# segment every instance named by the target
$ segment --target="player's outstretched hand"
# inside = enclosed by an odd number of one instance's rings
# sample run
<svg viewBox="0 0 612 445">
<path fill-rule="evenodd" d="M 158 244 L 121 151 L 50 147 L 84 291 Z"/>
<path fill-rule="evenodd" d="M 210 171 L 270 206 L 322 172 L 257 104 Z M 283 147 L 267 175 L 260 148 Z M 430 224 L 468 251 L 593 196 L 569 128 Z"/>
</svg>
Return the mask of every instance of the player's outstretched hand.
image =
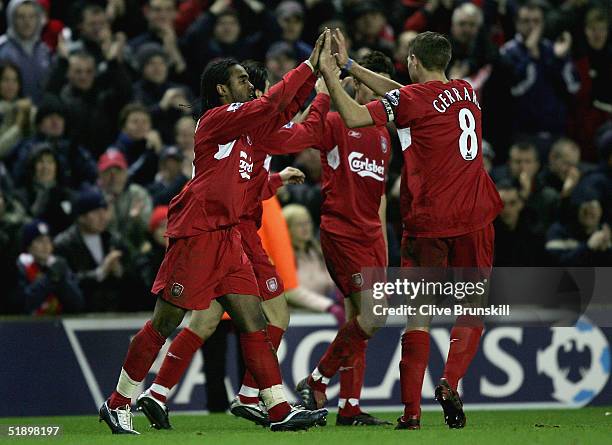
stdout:
<svg viewBox="0 0 612 445">
<path fill-rule="evenodd" d="M 319 59 L 319 68 L 321 72 L 328 75 L 332 75 L 337 65 L 334 57 L 331 53 L 331 32 L 327 27 L 324 33 L 325 37 L 321 51 Z"/>
<path fill-rule="evenodd" d="M 319 61 L 321 49 L 322 49 L 325 32 L 323 32 L 318 38 L 308 60 L 309 60 L 315 71 L 320 68 L 319 67 Z"/>
<path fill-rule="evenodd" d="M 328 95 L 329 95 L 329 92 L 326 84 L 323 78 L 319 77 L 315 85 L 315 90 L 317 94 L 322 93 Z"/>
<path fill-rule="evenodd" d="M 305 174 L 300 170 L 296 168 L 292 167 L 287 167 L 282 170 L 279 174 L 282 180 L 283 185 L 292 184 L 303 184 L 305 179 Z"/>
<path fill-rule="evenodd" d="M 348 63 L 349 57 L 348 52 L 346 46 L 345 39 L 340 29 L 336 28 L 333 33 L 333 42 L 336 47 L 337 51 L 333 54 L 337 64 L 339 68 L 343 67 Z"/>
</svg>

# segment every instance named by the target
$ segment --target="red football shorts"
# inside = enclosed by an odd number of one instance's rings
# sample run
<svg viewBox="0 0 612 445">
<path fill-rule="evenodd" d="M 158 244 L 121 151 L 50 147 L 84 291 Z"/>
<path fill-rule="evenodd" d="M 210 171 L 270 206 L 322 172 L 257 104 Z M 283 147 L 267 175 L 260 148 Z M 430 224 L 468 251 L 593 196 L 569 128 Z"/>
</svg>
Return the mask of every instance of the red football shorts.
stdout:
<svg viewBox="0 0 612 445">
<path fill-rule="evenodd" d="M 264 301 L 275 298 L 283 294 L 284 288 L 282 280 L 275 267 L 271 262 L 267 253 L 264 249 L 260 238 L 257 232 L 257 228 L 254 222 L 250 221 L 241 221 L 237 228 L 241 234 L 243 248 L 252 265 L 259 289 L 259 294 Z"/>
<path fill-rule="evenodd" d="M 458 268 L 479 268 L 490 269 L 493 264 L 494 242 L 494 228 L 492 223 L 477 231 L 454 237 L 446 238 L 419 238 L 403 236 L 401 250 L 401 267 L 420 267 L 443 268 L 451 267 Z"/>
<path fill-rule="evenodd" d="M 228 229 L 207 232 L 191 237 L 171 239 L 152 289 L 153 294 L 161 293 L 160 297 L 174 305 L 189 310 L 200 310 L 207 309 L 213 299 L 227 294 L 260 295 L 252 267 L 243 249 L 240 232 L 233 227 Z"/>
<path fill-rule="evenodd" d="M 364 290 L 364 282 L 385 281 L 385 270 L 388 265 L 385 242 L 382 233 L 373 243 L 369 244 L 354 240 L 337 236 L 321 230 L 320 235 L 321 246 L 328 270 L 333 280 L 345 297 L 357 292 Z M 374 275 L 380 276 L 368 276 L 365 281 L 362 271 L 365 268 L 380 268 Z"/>
</svg>

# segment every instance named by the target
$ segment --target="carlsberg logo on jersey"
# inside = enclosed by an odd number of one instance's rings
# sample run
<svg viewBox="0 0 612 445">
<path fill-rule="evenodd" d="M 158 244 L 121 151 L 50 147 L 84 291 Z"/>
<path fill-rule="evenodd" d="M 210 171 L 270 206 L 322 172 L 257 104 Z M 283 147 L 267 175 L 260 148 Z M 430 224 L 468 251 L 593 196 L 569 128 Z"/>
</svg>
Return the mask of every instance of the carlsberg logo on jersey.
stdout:
<svg viewBox="0 0 612 445">
<path fill-rule="evenodd" d="M 376 161 L 365 158 L 363 153 L 355 152 L 351 152 L 348 157 L 350 170 L 362 177 L 370 177 L 381 182 L 384 181 L 384 176 L 385 172 L 384 165 L 384 160 L 379 166 Z"/>
</svg>

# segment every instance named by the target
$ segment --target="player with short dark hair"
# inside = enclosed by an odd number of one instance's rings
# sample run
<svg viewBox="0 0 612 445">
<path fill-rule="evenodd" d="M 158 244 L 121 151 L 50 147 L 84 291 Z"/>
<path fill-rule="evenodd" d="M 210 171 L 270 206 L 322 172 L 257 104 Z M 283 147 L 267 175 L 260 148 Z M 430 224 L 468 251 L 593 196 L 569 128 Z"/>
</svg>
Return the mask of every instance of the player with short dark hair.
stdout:
<svg viewBox="0 0 612 445">
<path fill-rule="evenodd" d="M 361 411 L 359 401 L 364 377 L 367 341 L 378 328 L 371 317 L 362 317 L 370 308 L 362 306 L 373 302 L 361 271 L 366 267 L 384 269 L 387 265 L 385 215 L 386 207 L 385 184 L 391 153 L 391 144 L 389 134 L 384 124 L 356 130 L 348 129 L 337 112 L 329 113 L 330 98 L 322 78 L 317 84 L 318 94 L 313 102 L 308 119 L 302 124 L 290 125 L 267 137 L 263 143 L 269 147 L 284 146 L 289 148 L 307 146 L 320 150 L 322 169 L 322 196 L 320 233 L 321 245 L 329 273 L 344 296 L 349 321 L 339 332 L 311 375 L 298 383 L 297 388 L 307 408 L 312 409 L 324 403 L 326 386 L 330 378 L 339 371 L 340 377 L 339 413 L 336 424 L 342 426 L 365 425 L 384 425 L 389 423 Z M 392 63 L 384 54 L 374 51 L 362 60 L 363 65 L 390 79 L 394 71 Z M 378 95 L 361 82 L 354 82 L 357 103 L 365 104 L 377 99 Z"/>
<path fill-rule="evenodd" d="M 472 86 L 463 80 L 448 80 L 444 73 L 451 56 L 451 45 L 444 36 L 431 32 L 421 33 L 412 41 L 407 62 L 409 72 L 414 84 L 403 86 L 385 77 L 366 69 L 348 58 L 342 34 L 336 31 L 333 38 L 338 46 L 338 54 L 330 54 L 332 33 L 326 29 L 326 37 L 320 60 L 320 69 L 339 112 L 348 127 L 354 128 L 395 122 L 404 158 L 400 202 L 404 230 L 402 240 L 402 266 L 440 268 L 454 267 L 477 268 L 487 274 L 492 266 L 494 231 L 492 223 L 503 206 L 493 183 L 485 170 L 480 152 L 482 146 L 480 105 Z M 435 396 L 444 409 L 445 421 L 450 428 L 462 428 L 465 424 L 465 417 L 457 390 L 458 381 L 464 376 L 477 350 L 483 327 L 482 319 L 463 315 L 458 318 L 451 332 L 451 341 L 443 377 L 436 388 Z M 420 429 L 420 402 L 423 379 L 429 356 L 429 317 L 411 317 L 402 338 L 402 357 L 400 369 L 404 415 L 398 419 L 397 429 Z M 333 73 L 337 66 L 343 67 L 384 98 L 365 105 L 358 104 L 348 96 Z"/>
<path fill-rule="evenodd" d="M 167 235 L 170 239 L 168 248 L 152 289 L 158 297 L 153 316 L 132 340 L 124 363 L 116 390 L 100 408 L 100 419 L 105 421 L 114 434 L 137 434 L 132 427 L 130 408 L 132 395 L 147 373 L 167 337 L 175 330 L 188 310 L 215 311 L 212 302 L 216 300 L 229 314 L 240 332 L 241 347 L 246 366 L 257 382 L 269 414 L 271 430 L 289 430 L 304 429 L 323 421 L 327 411 L 293 410 L 285 399 L 279 365 L 266 330 L 266 321 L 261 309 L 257 280 L 242 247 L 240 235 L 236 227 L 242 214 L 253 169 L 253 143 L 282 126 L 287 120 L 284 113 L 305 81 L 313 78 L 321 43 L 321 37 L 309 59 L 290 72 L 264 96 L 253 101 L 254 91 L 244 67 L 234 61 L 214 62 L 205 69 L 202 80 L 203 113 L 196 125 L 195 144 L 194 176 L 169 206 Z"/>
</svg>

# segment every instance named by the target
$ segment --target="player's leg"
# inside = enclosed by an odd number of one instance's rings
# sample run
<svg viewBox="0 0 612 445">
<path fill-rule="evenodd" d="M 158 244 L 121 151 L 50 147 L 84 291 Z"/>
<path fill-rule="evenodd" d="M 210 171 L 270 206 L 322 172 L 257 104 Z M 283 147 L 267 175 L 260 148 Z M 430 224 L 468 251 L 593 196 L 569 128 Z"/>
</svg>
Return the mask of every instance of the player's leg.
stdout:
<svg viewBox="0 0 612 445">
<path fill-rule="evenodd" d="M 242 232 L 243 246 L 252 264 L 262 302 L 261 306 L 267 322 L 267 333 L 276 352 L 289 323 L 289 310 L 285 296 L 283 283 L 275 268 L 271 263 L 261 244 L 261 240 L 255 231 L 247 231 L 243 228 Z M 247 370 L 244 375 L 242 384 L 237 397 L 233 403 L 234 406 L 247 405 L 257 406 L 259 402 L 259 389 L 252 374 Z M 252 410 L 247 408 L 249 412 Z"/>
<path fill-rule="evenodd" d="M 311 374 L 297 384 L 296 389 L 307 407 L 312 408 L 319 408 L 325 405 L 326 399 L 325 391 L 330 380 L 339 370 L 343 363 L 352 363 L 355 357 L 363 357 L 367 344 L 367 340 L 373 335 L 377 328 L 371 317 L 363 317 L 359 314 L 341 327 L 336 336 Z M 355 298 L 351 300 L 358 310 L 363 299 L 362 292 L 363 279 L 361 275 L 361 268 L 366 265 L 368 260 L 361 260 L 363 247 L 350 245 L 321 232 L 321 244 L 330 275 L 344 295 L 356 294 Z"/>
<path fill-rule="evenodd" d="M 361 410 L 360 403 L 360 397 L 365 375 L 367 341 L 364 341 L 362 347 L 354 354 L 343 361 L 339 370 L 340 391 L 338 405 L 338 415 L 336 419 L 336 425 L 343 426 L 376 425 L 389 425 L 389 422 L 375 417 Z M 345 306 L 347 317 L 349 320 L 360 316 L 360 309 L 363 298 L 361 293 L 353 293 L 350 297 L 345 299 Z M 365 321 L 361 321 L 359 325 L 366 325 Z"/>
<path fill-rule="evenodd" d="M 461 400 L 457 392 L 458 381 L 463 378 L 477 352 L 484 326 L 483 320 L 479 317 L 471 316 L 459 316 L 451 330 L 449 350 L 444 370 L 443 377 L 436 388 L 436 398 L 443 407 L 445 415 L 445 421 L 450 428 L 462 428 L 466 422 Z M 478 281 L 488 276 L 493 263 L 494 229 L 492 224 L 481 230 L 454 239 L 449 259 L 451 267 L 468 268 L 463 270 L 464 279 L 472 281 Z M 482 302 L 475 302 L 479 306 Z"/>
<path fill-rule="evenodd" d="M 192 311 L 188 327 L 182 329 L 172 342 L 159 371 L 152 385 L 137 398 L 137 406 L 147 417 L 155 429 L 171 429 L 166 403 L 169 392 L 177 384 L 187 368 L 197 350 L 202 346 L 203 342 L 213 334 L 223 314 L 223 310 L 219 302 L 213 301 L 208 309 Z"/>
<path fill-rule="evenodd" d="M 401 394 L 404 411 L 397 424 L 396 429 L 405 429 L 412 430 L 420 428 L 421 405 L 421 397 L 424 375 L 428 365 L 430 349 L 429 327 L 431 320 L 431 316 L 422 315 L 418 310 L 416 315 L 408 318 L 406 328 L 401 338 L 402 356 L 400 363 L 400 372 Z M 401 267 L 406 268 L 445 268 L 448 264 L 449 245 L 444 240 L 436 239 L 404 237 L 401 250 Z M 426 269 L 414 269 L 419 276 L 414 278 L 418 280 L 423 273 L 427 273 Z M 428 303 L 420 296 L 420 304 Z"/>
<path fill-rule="evenodd" d="M 280 369 L 275 351 L 269 339 L 266 329 L 267 322 L 261 308 L 261 299 L 254 295 L 245 295 L 229 294 L 222 297 L 218 300 L 229 314 L 240 333 L 241 348 L 246 367 L 254 377 L 269 414 L 271 430 L 284 430 L 303 429 L 315 425 L 323 420 L 327 414 L 326 410 L 309 411 L 305 410 L 293 410 L 286 400 L 283 389 Z"/>
<path fill-rule="evenodd" d="M 154 311 L 152 319 L 146 322 L 143 328 L 135 335 L 130 344 L 115 390 L 100 409 L 100 419 L 105 421 L 113 433 L 124 434 L 139 434 L 132 429 L 130 408 L 131 400 L 140 384 L 144 379 L 168 336 L 170 336 L 183 319 L 186 310 L 158 298 Z"/>
<path fill-rule="evenodd" d="M 274 350 L 278 349 L 289 322 L 289 311 L 284 294 L 284 287 L 283 282 L 276 269 L 271 263 L 267 253 L 264 249 L 255 224 L 245 220 L 239 226 L 244 251 L 251 262 L 262 302 L 262 308 L 267 321 L 266 329 Z M 238 394 L 231 403 L 230 410 L 233 414 L 259 424 L 265 424 L 269 423 L 267 414 L 260 404 L 259 397 L 259 389 L 254 376 L 246 369 L 242 383 Z"/>
<path fill-rule="evenodd" d="M 264 407 L 261 406 L 259 396 L 260 391 L 257 383 L 250 371 L 246 369 L 239 392 L 231 403 L 230 408 L 231 413 L 238 417 L 246 419 L 261 425 L 265 425 L 269 424 L 268 415 Z M 289 324 L 289 309 L 283 293 L 268 300 L 264 300 L 261 304 L 267 323 L 266 329 L 271 343 L 275 351 L 278 350 L 284 334 Z"/>
</svg>

